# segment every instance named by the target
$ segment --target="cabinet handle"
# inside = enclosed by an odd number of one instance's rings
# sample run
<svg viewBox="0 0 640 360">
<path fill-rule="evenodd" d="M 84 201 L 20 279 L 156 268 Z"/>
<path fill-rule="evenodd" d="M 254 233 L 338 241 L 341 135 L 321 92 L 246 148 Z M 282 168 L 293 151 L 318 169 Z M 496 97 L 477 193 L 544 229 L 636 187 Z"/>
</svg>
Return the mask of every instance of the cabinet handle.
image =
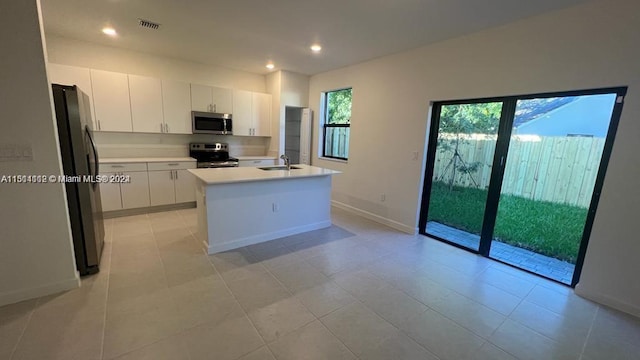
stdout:
<svg viewBox="0 0 640 360">
<path fill-rule="evenodd" d="M 217 105 L 215 104 L 213 104 L 213 111 L 214 113 L 217 112 Z"/>
<path fill-rule="evenodd" d="M 173 176 L 173 170 L 171 170 L 170 173 L 170 179 L 173 180 L 174 179 Z"/>
<path fill-rule="evenodd" d="M 101 124 L 100 120 L 97 121 L 98 125 L 98 130 L 101 130 Z"/>
<path fill-rule="evenodd" d="M 165 124 L 166 129 L 166 133 L 169 133 L 169 125 L 167 124 Z"/>
<path fill-rule="evenodd" d="M 175 171 L 175 178 L 177 181 L 178 177 L 178 171 L 177 170 L 173 170 Z"/>
<path fill-rule="evenodd" d="M 170 163 L 166 165 L 170 166 L 177 166 L 180 164 L 178 163 Z"/>
<path fill-rule="evenodd" d="M 125 166 L 121 165 L 111 165 L 112 168 L 122 168 Z"/>
<path fill-rule="evenodd" d="M 253 163 L 257 163 L 256 164 L 261 162 L 261 160 L 254 160 Z"/>
</svg>

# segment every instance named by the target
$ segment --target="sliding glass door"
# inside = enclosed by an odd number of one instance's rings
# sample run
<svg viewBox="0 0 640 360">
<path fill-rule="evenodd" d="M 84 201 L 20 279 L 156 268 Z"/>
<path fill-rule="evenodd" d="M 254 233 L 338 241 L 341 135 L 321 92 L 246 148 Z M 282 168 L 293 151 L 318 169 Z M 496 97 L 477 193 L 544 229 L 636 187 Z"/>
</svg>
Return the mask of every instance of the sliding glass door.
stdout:
<svg viewBox="0 0 640 360">
<path fill-rule="evenodd" d="M 569 285 L 576 284 L 584 254 L 597 202 L 622 105 L 625 88 L 618 88 L 557 94 L 548 94 L 480 100 L 434 103 L 419 232 Z"/>
<path fill-rule="evenodd" d="M 431 184 L 431 199 L 429 206 L 427 225 L 429 233 L 475 251 L 480 248 L 480 238 L 489 182 L 492 167 L 484 159 L 492 159 L 495 153 L 502 108 L 502 102 L 482 102 L 474 103 L 441 105 L 438 109 L 439 116 L 433 172 Z"/>
</svg>

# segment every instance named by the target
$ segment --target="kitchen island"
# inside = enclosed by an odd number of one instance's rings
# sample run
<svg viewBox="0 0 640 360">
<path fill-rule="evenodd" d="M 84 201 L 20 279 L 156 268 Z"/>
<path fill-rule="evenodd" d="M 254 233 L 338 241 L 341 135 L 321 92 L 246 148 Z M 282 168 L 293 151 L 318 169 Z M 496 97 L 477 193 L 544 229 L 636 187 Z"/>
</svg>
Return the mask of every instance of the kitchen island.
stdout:
<svg viewBox="0 0 640 360">
<path fill-rule="evenodd" d="M 266 170 L 256 167 L 244 167 L 188 170 L 196 177 L 196 196 L 198 216 L 198 237 L 203 243 L 208 253 L 212 254 L 266 241 L 330 226 L 331 176 L 341 172 L 328 169 L 305 165 L 293 165 L 290 170 Z"/>
</svg>

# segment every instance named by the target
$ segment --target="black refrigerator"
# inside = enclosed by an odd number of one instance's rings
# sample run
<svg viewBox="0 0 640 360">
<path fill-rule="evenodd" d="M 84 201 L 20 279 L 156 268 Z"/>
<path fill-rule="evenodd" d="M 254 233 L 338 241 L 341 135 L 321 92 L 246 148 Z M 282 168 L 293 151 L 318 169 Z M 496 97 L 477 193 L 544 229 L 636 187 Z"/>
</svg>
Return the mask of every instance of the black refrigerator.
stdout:
<svg viewBox="0 0 640 360">
<path fill-rule="evenodd" d="M 104 241 L 104 224 L 101 206 L 99 183 L 94 181 L 99 174 L 98 154 L 93 138 L 93 131 L 89 99 L 77 86 L 68 86 L 53 84 L 53 95 L 63 169 L 65 177 L 65 186 L 77 269 L 81 275 L 93 274 L 98 272 Z"/>
</svg>

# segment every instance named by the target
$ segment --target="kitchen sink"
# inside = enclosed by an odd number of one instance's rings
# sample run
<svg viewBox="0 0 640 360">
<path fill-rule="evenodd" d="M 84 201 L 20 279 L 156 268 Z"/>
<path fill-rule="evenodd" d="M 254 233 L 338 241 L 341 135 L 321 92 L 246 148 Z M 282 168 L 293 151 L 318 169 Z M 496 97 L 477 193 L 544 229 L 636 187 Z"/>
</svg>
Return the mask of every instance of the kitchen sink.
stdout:
<svg viewBox="0 0 640 360">
<path fill-rule="evenodd" d="M 278 170 L 287 170 L 287 166 L 271 166 L 269 167 L 258 167 L 258 169 L 267 171 Z M 300 167 L 292 166 L 290 166 L 290 170 L 301 169 Z"/>
</svg>

